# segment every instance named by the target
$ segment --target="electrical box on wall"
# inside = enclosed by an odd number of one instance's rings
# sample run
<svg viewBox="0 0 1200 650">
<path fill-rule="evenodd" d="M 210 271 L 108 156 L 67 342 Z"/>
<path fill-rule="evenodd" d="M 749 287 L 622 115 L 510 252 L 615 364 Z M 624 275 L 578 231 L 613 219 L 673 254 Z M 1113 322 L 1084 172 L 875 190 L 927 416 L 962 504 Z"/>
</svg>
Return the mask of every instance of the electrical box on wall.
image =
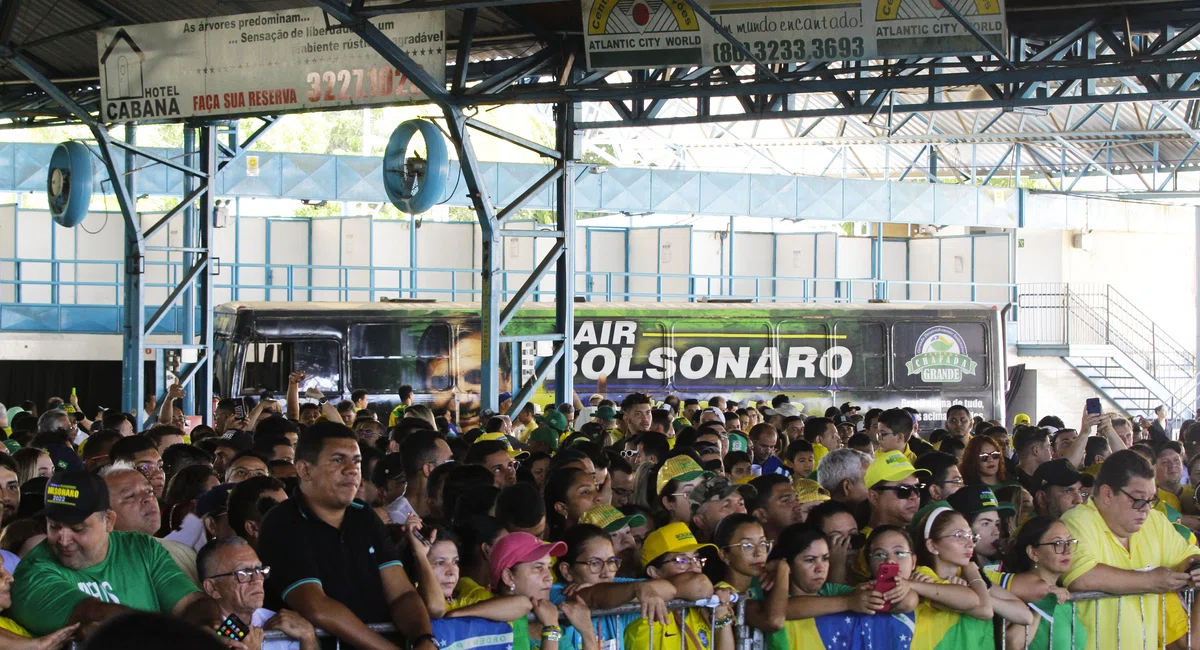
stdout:
<svg viewBox="0 0 1200 650">
<path fill-rule="evenodd" d="M 1090 251 L 1093 245 L 1093 235 L 1090 233 L 1083 232 L 1073 234 L 1072 239 L 1072 247 L 1079 250 Z"/>
</svg>

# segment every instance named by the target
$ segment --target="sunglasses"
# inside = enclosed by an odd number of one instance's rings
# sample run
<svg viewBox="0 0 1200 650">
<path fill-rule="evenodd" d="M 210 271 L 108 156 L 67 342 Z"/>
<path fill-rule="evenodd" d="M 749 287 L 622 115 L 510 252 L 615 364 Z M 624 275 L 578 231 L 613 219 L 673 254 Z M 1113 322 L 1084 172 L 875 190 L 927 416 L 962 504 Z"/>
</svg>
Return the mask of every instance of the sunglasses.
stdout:
<svg viewBox="0 0 1200 650">
<path fill-rule="evenodd" d="M 915 485 L 881 486 L 876 486 L 871 489 L 878 491 L 892 491 L 899 499 L 904 500 L 919 496 L 921 490 L 926 486 L 923 484 L 917 484 Z"/>
<path fill-rule="evenodd" d="M 983 453 L 979 454 L 979 458 L 980 462 L 986 462 L 989 460 L 999 460 L 1002 456 L 1001 452 L 997 451 L 987 453 Z"/>
</svg>

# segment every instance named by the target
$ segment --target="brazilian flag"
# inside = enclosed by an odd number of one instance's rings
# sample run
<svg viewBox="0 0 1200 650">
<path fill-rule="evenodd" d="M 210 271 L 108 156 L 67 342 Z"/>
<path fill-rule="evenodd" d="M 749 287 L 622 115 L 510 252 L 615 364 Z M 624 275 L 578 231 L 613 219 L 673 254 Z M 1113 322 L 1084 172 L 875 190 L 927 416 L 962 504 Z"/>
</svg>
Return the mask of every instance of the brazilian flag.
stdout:
<svg viewBox="0 0 1200 650">
<path fill-rule="evenodd" d="M 909 650 L 914 635 L 915 623 L 913 614 L 902 615 L 880 614 L 868 615 L 851 612 L 844 612 L 820 617 L 787 621 L 784 630 L 766 636 L 766 647 L 770 650 Z M 853 592 L 853 587 L 826 583 L 818 594 L 824 596 L 840 596 Z"/>
<path fill-rule="evenodd" d="M 1081 621 L 1077 620 L 1077 612 L 1071 604 L 1059 604 L 1057 598 L 1053 593 L 1035 603 L 1030 603 L 1030 607 L 1040 619 L 1037 630 L 1029 644 L 1029 650 L 1083 650 L 1087 644 L 1086 633 Z"/>
<path fill-rule="evenodd" d="M 992 619 L 981 620 L 949 610 L 942 609 L 922 599 L 916 611 L 916 624 L 914 638 L 911 646 L 912 650 L 994 650 L 993 627 Z"/>
</svg>

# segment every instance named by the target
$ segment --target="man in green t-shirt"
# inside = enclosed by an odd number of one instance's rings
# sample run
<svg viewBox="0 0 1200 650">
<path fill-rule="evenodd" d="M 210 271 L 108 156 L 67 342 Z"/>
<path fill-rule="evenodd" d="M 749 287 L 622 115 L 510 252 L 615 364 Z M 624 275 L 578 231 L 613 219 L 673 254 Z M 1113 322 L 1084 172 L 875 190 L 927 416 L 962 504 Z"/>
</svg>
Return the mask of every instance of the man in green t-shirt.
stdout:
<svg viewBox="0 0 1200 650">
<path fill-rule="evenodd" d="M 56 472 L 46 486 L 44 515 L 47 520 L 47 539 L 27 554 L 18 567 L 12 589 L 13 601 L 11 616 L 37 637 L 74 623 L 81 623 L 85 635 L 94 624 L 133 610 L 173 614 L 209 628 L 219 623 L 220 612 L 214 601 L 197 587 L 179 570 L 165 549 L 146 534 L 113 531 L 117 515 L 110 509 L 109 494 L 104 480 L 80 469 Z"/>
</svg>

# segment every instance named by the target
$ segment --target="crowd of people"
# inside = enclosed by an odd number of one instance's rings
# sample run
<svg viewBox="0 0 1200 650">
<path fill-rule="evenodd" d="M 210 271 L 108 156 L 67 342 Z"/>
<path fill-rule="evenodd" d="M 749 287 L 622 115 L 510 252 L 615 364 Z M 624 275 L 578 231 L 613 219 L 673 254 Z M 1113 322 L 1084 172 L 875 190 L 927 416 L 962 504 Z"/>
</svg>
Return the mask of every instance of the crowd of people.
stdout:
<svg viewBox="0 0 1200 650">
<path fill-rule="evenodd" d="M 500 413 L 483 412 L 478 429 L 459 430 L 453 414 L 415 403 L 412 388 L 400 386 L 396 408 L 374 409 L 364 392 L 337 404 L 312 389 L 301 394 L 304 372 L 295 372 L 284 400 L 221 400 L 211 423 L 184 429 L 179 387 L 141 413 L 99 412 L 90 420 L 75 395 L 0 410 L 6 453 L 0 455 L 0 648 L 54 649 L 84 638 L 89 647 L 268 648 L 315 650 L 322 642 L 318 629 L 354 648 L 447 648 L 449 629 L 498 632 L 510 648 L 554 650 L 733 650 L 740 636 L 765 648 L 1048 649 L 1192 647 L 1190 590 L 1199 580 L 1200 426 L 1146 423 L 1085 411 L 1075 429 L 1056 416 L 995 421 L 956 405 L 945 413 L 944 428 L 921 432 L 922 415 L 912 409 L 865 409 L 850 403 L 813 415 L 784 395 L 741 403 L 716 394 L 705 402 L 668 395 L 660 403 L 641 393 L 512 410 L 511 395 L 501 395 Z M 1120 596 L 1069 602 L 1071 592 L 1100 592 Z"/>
</svg>

